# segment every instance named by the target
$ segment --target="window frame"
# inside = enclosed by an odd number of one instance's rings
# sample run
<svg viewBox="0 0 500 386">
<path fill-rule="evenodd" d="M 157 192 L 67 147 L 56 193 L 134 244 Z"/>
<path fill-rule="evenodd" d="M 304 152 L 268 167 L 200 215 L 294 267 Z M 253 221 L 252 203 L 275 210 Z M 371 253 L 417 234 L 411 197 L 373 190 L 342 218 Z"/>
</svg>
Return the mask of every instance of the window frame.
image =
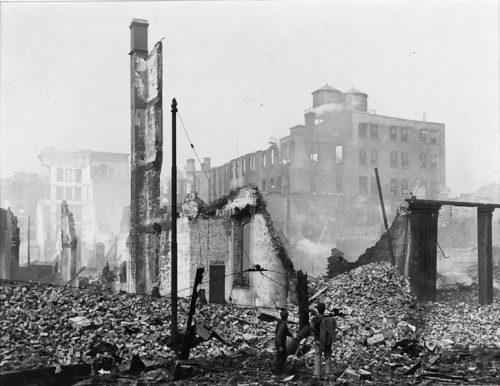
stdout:
<svg viewBox="0 0 500 386">
<path fill-rule="evenodd" d="M 361 138 L 368 138 L 368 123 L 364 122 L 359 122 L 358 125 L 358 137 Z M 361 134 L 364 133 L 364 135 Z"/>
<path fill-rule="evenodd" d="M 396 151 L 391 151 L 390 154 L 390 164 L 391 168 L 398 168 L 399 166 L 399 161 L 398 152 Z"/>
<path fill-rule="evenodd" d="M 367 149 L 359 149 L 359 156 L 358 161 L 359 159 L 359 165 L 362 166 L 366 166 L 368 165 L 367 160 Z"/>
<path fill-rule="evenodd" d="M 390 141 L 395 142 L 399 141 L 398 140 L 398 126 L 389 126 L 389 135 Z"/>
</svg>

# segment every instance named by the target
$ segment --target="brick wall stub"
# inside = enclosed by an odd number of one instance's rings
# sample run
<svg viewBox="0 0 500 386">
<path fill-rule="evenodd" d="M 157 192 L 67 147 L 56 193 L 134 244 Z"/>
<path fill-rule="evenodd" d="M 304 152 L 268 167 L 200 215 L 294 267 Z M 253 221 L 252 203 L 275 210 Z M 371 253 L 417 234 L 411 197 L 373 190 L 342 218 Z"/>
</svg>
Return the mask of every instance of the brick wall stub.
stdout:
<svg viewBox="0 0 500 386">
<path fill-rule="evenodd" d="M 61 204 L 61 269 L 62 277 L 65 281 L 69 281 L 77 272 L 77 267 L 80 263 L 77 256 L 78 248 L 78 238 L 76 234 L 75 225 L 73 214 L 69 209 L 67 202 L 63 200 Z M 76 285 L 78 281 L 74 281 L 71 285 Z"/>
<path fill-rule="evenodd" d="M 375 245 L 369 248 L 354 262 L 348 262 L 343 259 L 330 259 L 330 269 L 334 272 L 345 272 L 360 266 L 376 262 L 391 262 L 388 239 L 388 234 L 390 234 L 394 254 L 398 270 L 402 273 L 407 272 L 408 266 L 409 252 L 411 245 L 411 226 L 409 213 L 405 207 L 401 207 L 394 219 L 388 232 L 384 232 Z"/>
</svg>

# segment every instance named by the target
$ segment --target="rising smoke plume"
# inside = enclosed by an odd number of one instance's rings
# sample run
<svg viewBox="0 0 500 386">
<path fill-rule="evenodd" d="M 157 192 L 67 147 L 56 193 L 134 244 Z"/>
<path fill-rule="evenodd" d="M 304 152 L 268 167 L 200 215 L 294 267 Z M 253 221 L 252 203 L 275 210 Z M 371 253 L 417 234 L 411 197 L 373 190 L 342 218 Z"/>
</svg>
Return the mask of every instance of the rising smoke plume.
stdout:
<svg viewBox="0 0 500 386">
<path fill-rule="evenodd" d="M 338 114 L 344 110 L 344 106 L 342 104 L 336 103 L 329 103 L 313 108 L 312 110 L 316 115 L 316 116 L 320 117 L 323 115 L 328 115 L 326 114 L 333 115 Z"/>
</svg>

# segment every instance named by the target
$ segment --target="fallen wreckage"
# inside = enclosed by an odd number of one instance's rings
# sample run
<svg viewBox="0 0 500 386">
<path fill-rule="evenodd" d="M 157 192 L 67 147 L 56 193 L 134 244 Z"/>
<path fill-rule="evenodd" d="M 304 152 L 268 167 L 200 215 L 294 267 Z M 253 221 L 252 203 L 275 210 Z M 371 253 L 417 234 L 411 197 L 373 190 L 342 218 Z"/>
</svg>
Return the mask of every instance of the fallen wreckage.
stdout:
<svg viewBox="0 0 500 386">
<path fill-rule="evenodd" d="M 31 376 L 71 379 L 76 382 L 93 376 L 92 382 L 118 382 L 131 385 L 140 378 L 154 384 L 188 377 L 192 382 L 245 383 L 259 382 L 278 383 L 286 379 L 293 383 L 310 380 L 313 356 L 306 338 L 298 335 L 300 346 L 289 344 L 288 374 L 280 377 L 271 374 L 270 363 L 274 354 L 274 320 L 278 310 L 229 305 L 197 305 L 195 314 L 196 336 L 189 360 L 180 361 L 170 346 L 169 325 L 170 305 L 167 298 L 107 293 L 31 283 L 14 283 L 2 282 L 0 286 L 0 383 L 8 379 L 11 384 L 23 384 Z M 311 298 L 327 303 L 327 312 L 338 309 L 338 339 L 333 346 L 336 382 L 390 384 L 414 384 L 419 381 L 454 382 L 494 382 L 497 377 L 496 362 L 500 356 L 500 333 L 497 323 L 500 313 L 499 302 L 483 307 L 469 300 L 478 294 L 472 290 L 448 295 L 469 297 L 444 302 L 418 303 L 410 290 L 409 283 L 387 263 L 364 265 L 330 280 L 310 279 Z M 179 305 L 180 326 L 185 325 L 189 301 L 182 298 Z M 291 319 L 291 331 L 297 337 L 298 332 L 297 319 Z M 297 315 L 298 308 L 289 306 L 290 315 Z"/>
</svg>

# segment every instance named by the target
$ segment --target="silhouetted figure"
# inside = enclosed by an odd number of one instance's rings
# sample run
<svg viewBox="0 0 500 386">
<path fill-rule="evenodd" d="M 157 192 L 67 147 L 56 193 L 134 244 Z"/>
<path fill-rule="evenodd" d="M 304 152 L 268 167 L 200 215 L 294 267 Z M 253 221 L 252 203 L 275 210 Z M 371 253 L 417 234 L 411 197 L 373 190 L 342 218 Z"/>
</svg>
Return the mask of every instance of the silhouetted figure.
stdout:
<svg viewBox="0 0 500 386">
<path fill-rule="evenodd" d="M 324 315 L 325 309 L 325 304 L 320 301 L 317 305 L 317 310 L 318 312 L 311 321 L 311 328 L 314 338 L 314 377 L 320 377 L 322 372 L 322 360 L 323 354 L 325 359 L 325 374 L 326 376 L 330 375 L 331 371 L 332 344 L 335 339 L 336 333 L 336 322 L 332 315 L 326 316 Z"/>
<path fill-rule="evenodd" d="M 276 354 L 276 359 L 274 367 L 274 371 L 278 373 L 283 373 L 285 369 L 286 359 L 287 359 L 286 340 L 287 336 L 293 337 L 292 336 L 288 328 L 287 320 L 288 318 L 288 312 L 283 309 L 280 314 L 281 320 L 278 320 L 275 333 L 275 345 L 277 353 Z"/>
</svg>

